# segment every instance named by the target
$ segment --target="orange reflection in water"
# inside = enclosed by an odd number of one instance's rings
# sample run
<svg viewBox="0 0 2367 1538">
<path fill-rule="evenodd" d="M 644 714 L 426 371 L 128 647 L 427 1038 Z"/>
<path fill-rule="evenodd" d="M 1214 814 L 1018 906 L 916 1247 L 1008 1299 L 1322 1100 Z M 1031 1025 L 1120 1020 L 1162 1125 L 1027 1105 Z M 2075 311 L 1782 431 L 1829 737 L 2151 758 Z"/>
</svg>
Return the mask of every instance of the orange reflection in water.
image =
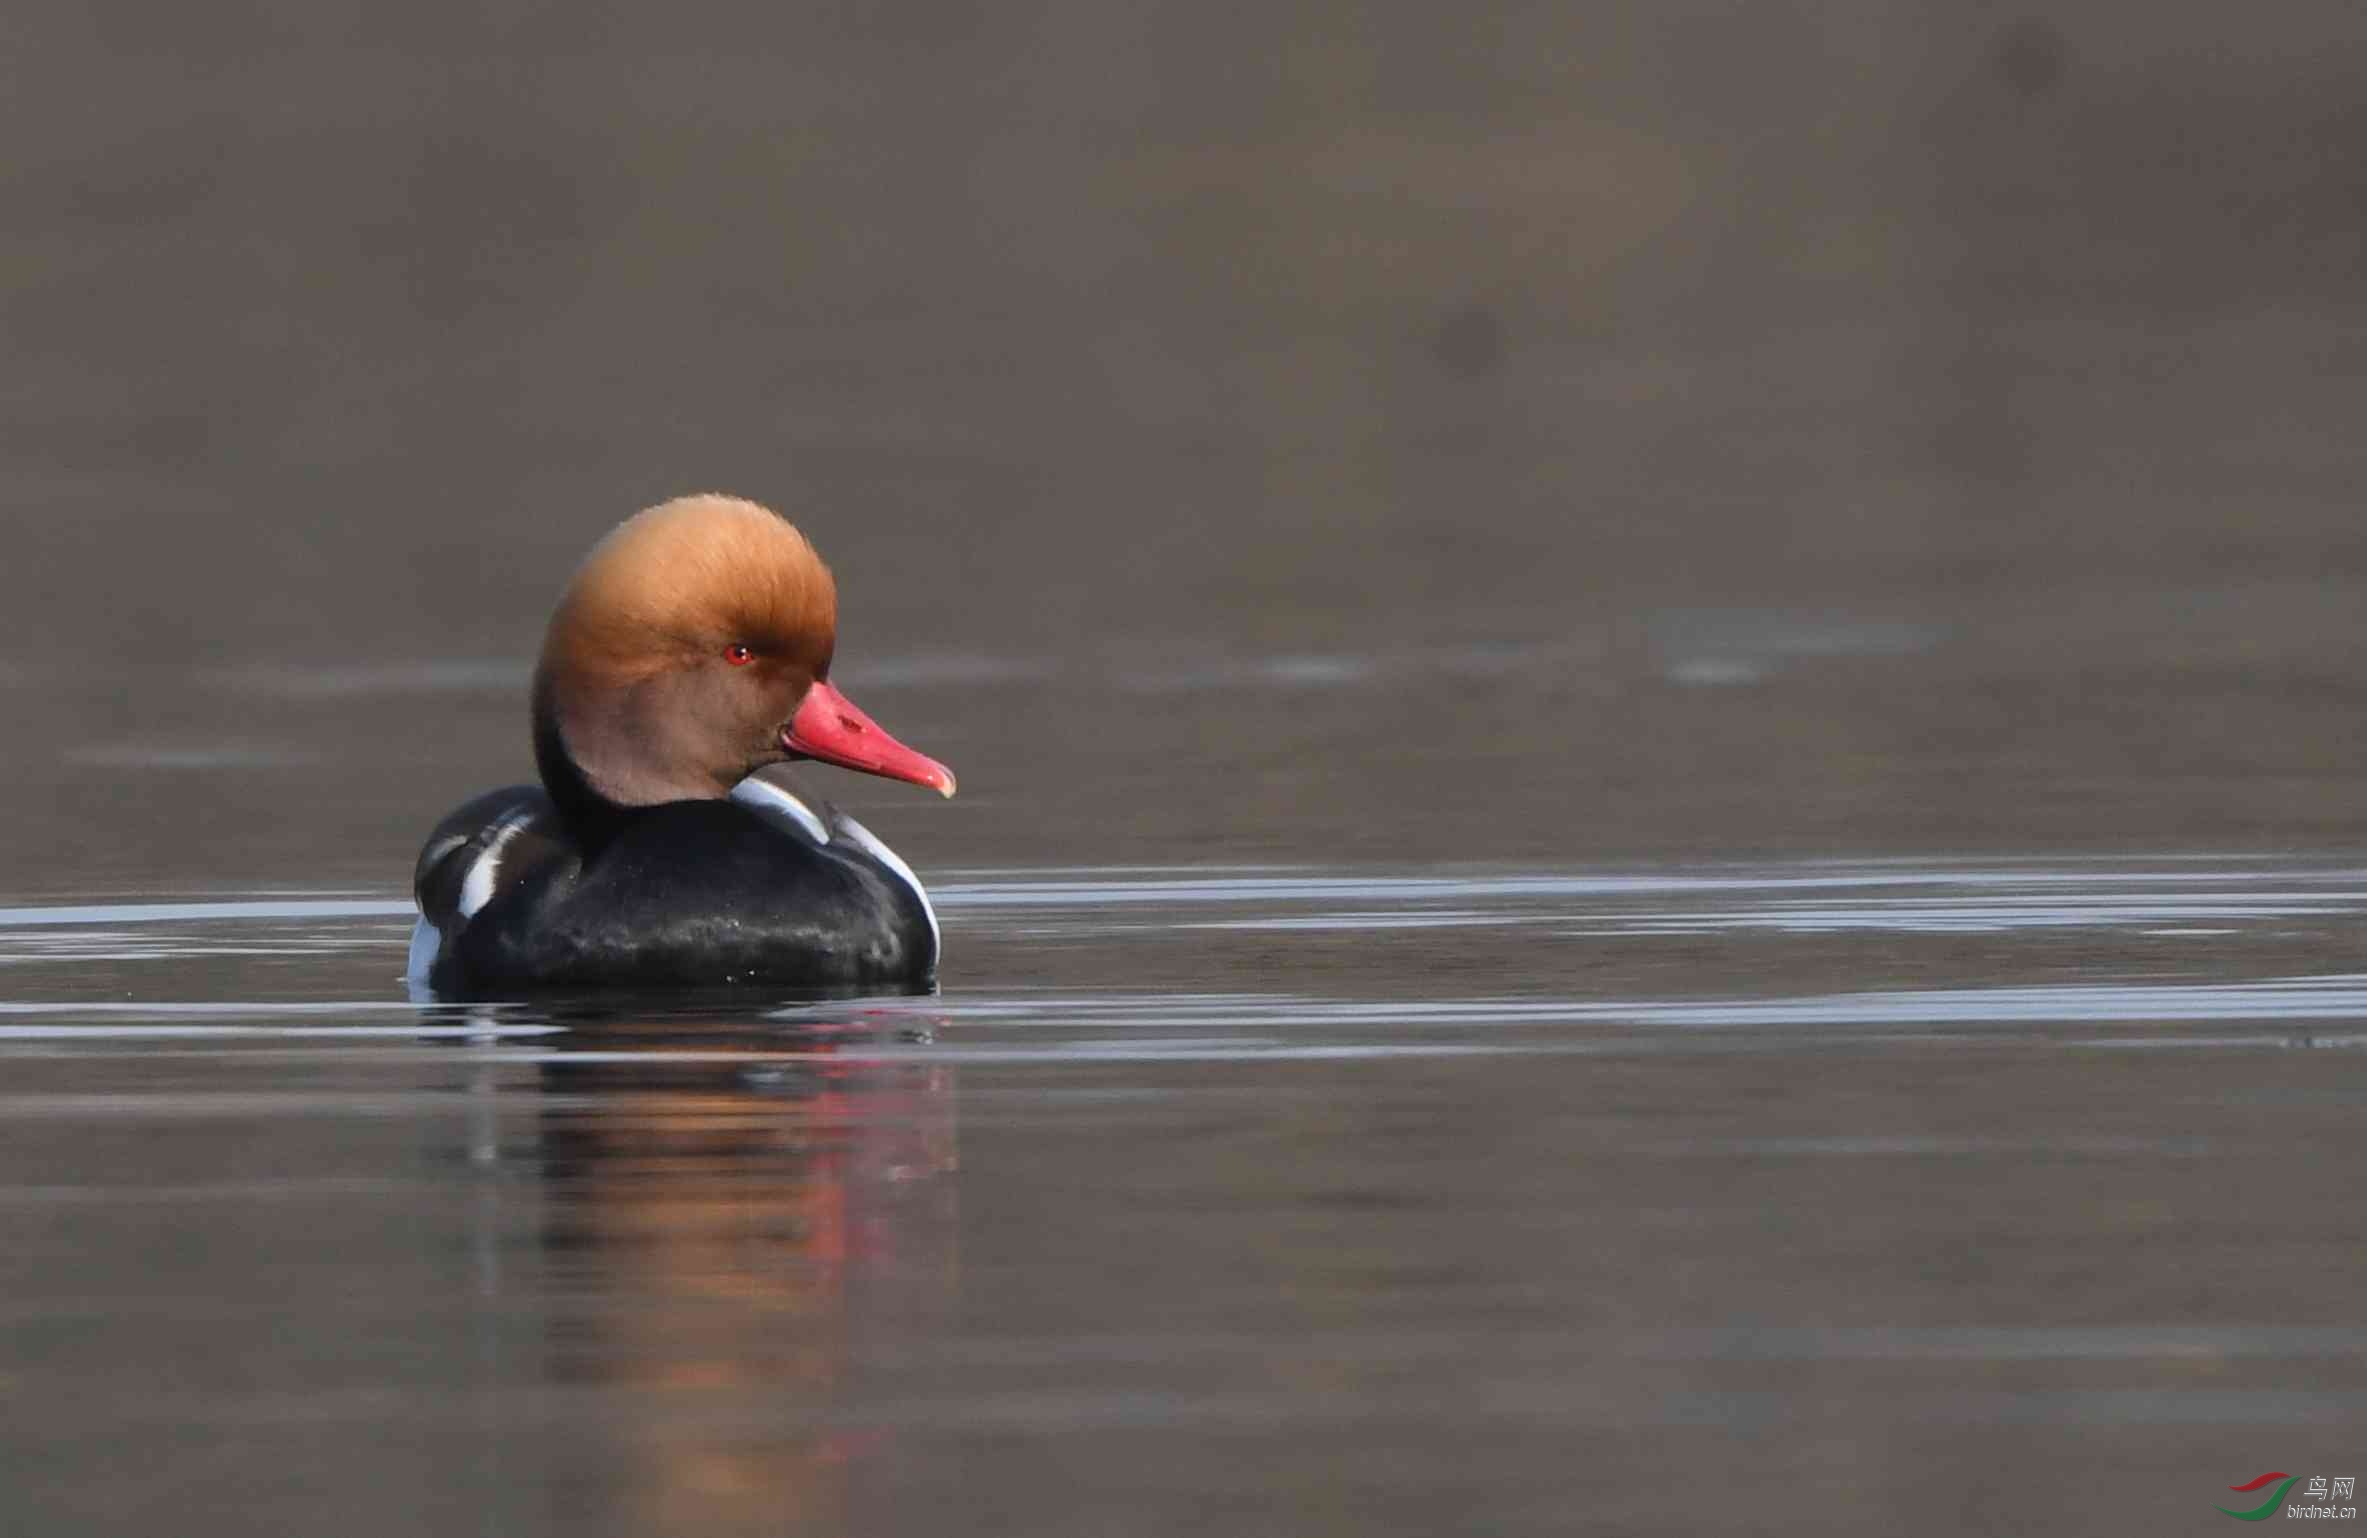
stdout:
<svg viewBox="0 0 2367 1538">
<path fill-rule="evenodd" d="M 840 1411 L 865 1341 L 894 1342 L 944 1309 L 957 1283 L 953 1069 L 943 1064 L 877 1059 L 863 1050 L 929 1022 L 856 1013 L 797 1026 L 725 1020 L 603 1020 L 571 1031 L 568 1051 L 545 1065 L 540 1140 L 545 1207 L 539 1233 L 552 1302 L 550 1379 L 597 1390 L 600 1460 L 570 1495 L 595 1501 L 610 1524 L 639 1532 L 828 1529 L 845 1519 L 851 1469 L 880 1439 Z"/>
</svg>

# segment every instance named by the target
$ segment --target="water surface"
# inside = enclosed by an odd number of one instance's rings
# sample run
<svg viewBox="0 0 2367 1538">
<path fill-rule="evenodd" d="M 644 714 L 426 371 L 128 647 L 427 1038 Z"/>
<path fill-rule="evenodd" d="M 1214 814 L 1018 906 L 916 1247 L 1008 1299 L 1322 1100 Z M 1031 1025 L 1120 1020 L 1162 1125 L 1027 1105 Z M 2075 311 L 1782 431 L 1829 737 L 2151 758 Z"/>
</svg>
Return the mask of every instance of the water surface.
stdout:
<svg viewBox="0 0 2367 1538">
<path fill-rule="evenodd" d="M 33 902 L 0 909 L 0 1211 L 15 1239 L 0 1264 L 18 1448 L 34 1469 L 5 1499 L 24 1526 L 138 1524 L 179 1508 L 199 1530 L 865 1532 L 1655 1530 L 1749 1509 L 1755 1527 L 1894 1533 L 1914 1523 L 2083 1531 L 2048 1498 L 2112 1473 L 2134 1509 L 2184 1523 L 2256 1468 L 2339 1465 L 2367 1400 L 2349 1211 L 2367 1083 L 2367 982 L 2348 945 L 2367 905 L 2367 866 L 2219 853 L 2139 859 L 1883 858 L 1541 867 L 975 868 L 940 873 L 949 981 L 939 997 L 808 1001 L 742 995 L 461 1006 L 402 994 L 407 905 L 387 892 L 286 891 Z"/>
</svg>

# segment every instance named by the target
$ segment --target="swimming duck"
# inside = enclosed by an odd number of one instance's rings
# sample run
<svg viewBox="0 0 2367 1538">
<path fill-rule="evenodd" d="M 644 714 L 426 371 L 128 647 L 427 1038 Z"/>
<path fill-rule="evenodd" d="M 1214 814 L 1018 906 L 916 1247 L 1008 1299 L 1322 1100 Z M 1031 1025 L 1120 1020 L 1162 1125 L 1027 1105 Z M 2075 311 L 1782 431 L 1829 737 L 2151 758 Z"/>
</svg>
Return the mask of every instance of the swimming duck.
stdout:
<svg viewBox="0 0 2367 1538">
<path fill-rule="evenodd" d="M 541 784 L 495 790 L 461 805 L 432 831 L 417 861 L 410 980 L 442 994 L 520 989 L 738 983 L 921 986 L 934 977 L 941 935 L 925 890 L 904 861 L 853 818 L 801 793 L 786 775 L 788 761 L 809 758 L 954 794 L 952 772 L 895 740 L 828 682 L 836 635 L 836 583 L 808 540 L 785 518 L 749 500 L 702 494 L 644 510 L 604 537 L 574 575 L 547 628 L 532 687 L 533 747 Z"/>
</svg>

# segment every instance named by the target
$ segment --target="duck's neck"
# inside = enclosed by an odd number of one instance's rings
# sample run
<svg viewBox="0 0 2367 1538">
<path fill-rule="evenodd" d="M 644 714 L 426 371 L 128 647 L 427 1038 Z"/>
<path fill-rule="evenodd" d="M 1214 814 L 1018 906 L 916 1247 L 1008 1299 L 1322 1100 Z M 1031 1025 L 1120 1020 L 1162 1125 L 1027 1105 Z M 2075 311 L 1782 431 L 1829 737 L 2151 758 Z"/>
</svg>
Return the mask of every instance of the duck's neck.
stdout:
<svg viewBox="0 0 2367 1538">
<path fill-rule="evenodd" d="M 574 756 L 561 729 L 561 716 L 548 673 L 538 669 L 533 690 L 533 746 L 539 777 L 562 818 L 587 856 L 606 845 L 637 811 L 600 793 Z"/>
</svg>

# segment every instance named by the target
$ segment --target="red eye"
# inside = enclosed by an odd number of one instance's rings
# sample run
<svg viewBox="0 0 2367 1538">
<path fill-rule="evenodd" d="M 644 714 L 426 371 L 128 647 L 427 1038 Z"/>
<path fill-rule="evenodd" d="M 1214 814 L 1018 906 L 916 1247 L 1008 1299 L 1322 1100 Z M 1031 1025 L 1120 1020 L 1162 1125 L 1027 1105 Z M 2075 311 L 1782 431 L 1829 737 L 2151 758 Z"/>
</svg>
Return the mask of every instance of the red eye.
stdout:
<svg viewBox="0 0 2367 1538">
<path fill-rule="evenodd" d="M 754 653 L 750 647 L 742 643 L 732 643 L 725 648 L 723 654 L 727 662 L 735 666 L 746 666 L 754 660 Z"/>
</svg>

